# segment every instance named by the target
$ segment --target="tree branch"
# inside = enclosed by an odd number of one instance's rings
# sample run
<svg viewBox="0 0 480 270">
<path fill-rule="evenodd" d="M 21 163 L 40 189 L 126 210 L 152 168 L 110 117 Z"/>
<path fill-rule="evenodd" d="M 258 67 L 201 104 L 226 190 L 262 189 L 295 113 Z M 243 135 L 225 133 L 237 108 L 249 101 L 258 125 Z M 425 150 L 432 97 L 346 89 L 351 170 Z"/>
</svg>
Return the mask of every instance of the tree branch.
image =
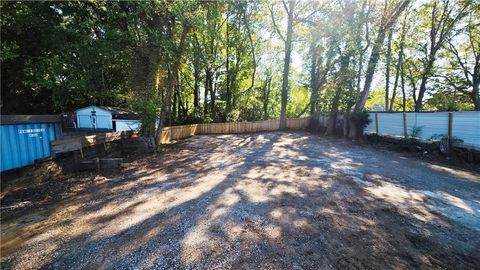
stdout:
<svg viewBox="0 0 480 270">
<path fill-rule="evenodd" d="M 285 10 L 288 15 L 291 11 L 289 11 L 287 6 L 285 0 L 282 0 L 283 5 Z"/>
<path fill-rule="evenodd" d="M 450 49 L 450 50 L 454 55 L 456 57 L 457 61 L 461 68 L 463 72 L 466 79 L 470 85 L 473 85 L 472 81 L 470 80 L 469 75 L 473 75 L 470 73 L 465 65 L 462 60 L 457 49 L 455 48 L 450 39 L 448 41 Z"/>
<path fill-rule="evenodd" d="M 276 23 L 275 18 L 273 12 L 272 6 L 269 6 L 269 8 L 274 29 L 282 40 L 285 42 L 286 40 L 285 38 L 281 33 Z"/>
<path fill-rule="evenodd" d="M 246 11 L 244 14 L 244 19 L 245 25 L 249 38 L 251 49 L 253 64 L 253 70 L 252 75 L 251 86 L 248 88 L 252 89 L 254 87 L 256 71 L 256 60 L 255 49 L 250 28 L 247 19 Z"/>
</svg>

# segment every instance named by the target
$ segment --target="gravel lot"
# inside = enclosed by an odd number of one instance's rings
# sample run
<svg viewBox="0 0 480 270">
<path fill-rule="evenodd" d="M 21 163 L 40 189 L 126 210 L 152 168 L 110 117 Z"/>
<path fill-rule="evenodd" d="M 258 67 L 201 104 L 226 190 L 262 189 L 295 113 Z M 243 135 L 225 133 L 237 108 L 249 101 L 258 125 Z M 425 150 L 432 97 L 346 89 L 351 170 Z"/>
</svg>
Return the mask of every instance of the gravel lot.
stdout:
<svg viewBox="0 0 480 270">
<path fill-rule="evenodd" d="M 273 132 L 241 135 L 200 135 L 169 146 L 162 154 L 142 156 L 121 172 L 107 175 L 82 174 L 56 183 L 65 186 L 54 200 L 36 202 L 21 208 L 2 212 L 1 269 L 218 269 L 317 269 L 478 268 L 480 259 L 480 174 L 429 163 L 397 153 L 367 147 L 346 140 L 322 138 L 306 132 L 289 133 Z"/>
</svg>

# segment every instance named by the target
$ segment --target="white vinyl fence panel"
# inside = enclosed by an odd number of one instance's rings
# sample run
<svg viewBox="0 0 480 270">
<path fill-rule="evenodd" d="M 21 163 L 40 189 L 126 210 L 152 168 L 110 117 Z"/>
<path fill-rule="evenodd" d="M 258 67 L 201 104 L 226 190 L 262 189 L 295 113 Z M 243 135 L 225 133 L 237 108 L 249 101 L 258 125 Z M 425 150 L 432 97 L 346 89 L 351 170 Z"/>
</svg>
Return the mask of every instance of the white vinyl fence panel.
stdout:
<svg viewBox="0 0 480 270">
<path fill-rule="evenodd" d="M 418 138 L 424 141 L 428 141 L 435 135 L 448 135 L 449 116 L 449 112 L 423 112 L 417 113 L 409 111 L 406 115 L 406 124 L 408 136 L 412 136 L 414 128 L 419 128 L 420 132 L 416 134 Z M 457 138 L 463 140 L 465 146 L 475 148 L 480 148 L 480 112 L 477 111 L 473 112 L 453 112 L 453 116 L 452 135 Z M 403 113 L 383 113 L 377 113 L 378 123 L 378 135 L 385 136 L 400 137 L 404 137 L 403 117 Z M 365 129 L 365 134 L 376 133 L 376 128 L 375 113 L 370 113 L 371 122 Z"/>
<path fill-rule="evenodd" d="M 403 136 L 403 115 L 400 113 L 381 113 L 379 114 L 378 115 L 378 119 L 379 133 L 382 134 L 393 136 Z M 373 120 L 372 121 L 374 125 L 375 125 L 374 120 L 375 122 L 374 115 L 373 117 L 371 116 Z M 375 131 L 375 126 L 373 127 Z"/>
<path fill-rule="evenodd" d="M 454 112 L 452 134 L 453 136 L 461 139 L 464 141 L 464 145 L 480 148 L 480 110 L 475 112 Z"/>
<path fill-rule="evenodd" d="M 407 113 L 407 125 L 408 135 L 412 135 L 412 130 L 416 127 L 420 128 L 419 139 L 425 140 L 429 140 L 433 136 L 437 135 L 441 135 L 448 136 L 448 112 L 426 112 L 424 113 Z"/>
<path fill-rule="evenodd" d="M 375 114 L 373 113 L 369 113 L 369 119 L 371 120 L 369 125 L 364 129 L 364 134 L 371 134 L 376 133 L 375 124 Z"/>
</svg>

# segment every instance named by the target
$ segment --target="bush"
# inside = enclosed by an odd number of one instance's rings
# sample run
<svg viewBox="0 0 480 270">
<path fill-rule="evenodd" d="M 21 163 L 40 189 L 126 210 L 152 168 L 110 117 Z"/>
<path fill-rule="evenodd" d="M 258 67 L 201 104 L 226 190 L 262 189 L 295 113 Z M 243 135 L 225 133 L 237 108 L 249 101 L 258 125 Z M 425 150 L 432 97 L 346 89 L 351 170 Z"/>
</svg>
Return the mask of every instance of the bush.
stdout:
<svg viewBox="0 0 480 270">
<path fill-rule="evenodd" d="M 212 118 L 207 114 L 208 115 L 204 115 L 201 109 L 197 109 L 199 110 L 195 110 L 186 117 L 182 124 L 194 124 L 205 123 L 209 123 L 213 122 Z"/>
<path fill-rule="evenodd" d="M 355 128 L 359 131 L 363 131 L 368 124 L 370 124 L 371 120 L 369 117 L 369 113 L 366 111 L 361 111 L 359 112 L 353 112 L 349 114 L 349 118 L 351 122 L 355 125 Z"/>
<path fill-rule="evenodd" d="M 236 109 L 234 109 L 226 115 L 226 121 L 229 122 L 235 122 L 239 120 L 240 114 L 240 110 Z"/>
<path fill-rule="evenodd" d="M 421 135 L 423 131 L 423 126 L 414 126 L 411 131 L 410 137 L 416 139 L 416 138 L 420 138 Z"/>
<path fill-rule="evenodd" d="M 137 112 L 140 118 L 141 122 L 141 127 L 140 131 L 142 135 L 149 137 L 155 135 L 156 125 L 159 113 L 159 103 L 154 99 L 144 98 L 135 99 L 132 103 L 133 110 Z"/>
</svg>

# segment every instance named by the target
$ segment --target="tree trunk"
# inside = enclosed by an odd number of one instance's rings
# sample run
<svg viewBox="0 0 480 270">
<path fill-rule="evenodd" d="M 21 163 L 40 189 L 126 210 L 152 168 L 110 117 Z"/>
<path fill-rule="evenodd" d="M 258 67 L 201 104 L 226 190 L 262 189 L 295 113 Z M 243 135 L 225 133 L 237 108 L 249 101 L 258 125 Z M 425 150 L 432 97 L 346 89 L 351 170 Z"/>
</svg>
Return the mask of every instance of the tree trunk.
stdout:
<svg viewBox="0 0 480 270">
<path fill-rule="evenodd" d="M 203 103 L 204 111 L 204 115 L 207 115 L 208 113 L 208 105 L 207 98 L 210 92 L 209 88 L 211 79 L 210 69 L 208 67 L 205 71 L 205 75 L 204 92 L 204 105 Z"/>
<path fill-rule="evenodd" d="M 473 80 L 473 89 L 472 94 L 473 98 L 474 108 L 477 112 L 478 111 L 480 110 L 480 89 L 479 91 L 480 85 L 480 78 L 477 76 L 479 75 L 474 75 Z"/>
<path fill-rule="evenodd" d="M 177 88 L 176 86 L 177 100 L 178 104 L 177 107 L 178 111 L 177 112 L 177 116 L 176 120 L 180 120 L 176 122 L 178 122 L 183 120 L 185 116 L 185 108 L 182 101 L 181 92 L 181 81 L 179 73 L 177 73 Z"/>
<path fill-rule="evenodd" d="M 287 115 L 286 113 L 288 97 L 288 90 L 289 86 L 288 85 L 290 65 L 291 60 L 292 42 L 293 25 L 295 1 L 291 0 L 287 3 L 289 7 L 287 11 L 288 15 L 287 30 L 287 34 L 285 42 L 285 54 L 284 63 L 282 84 L 281 103 L 280 128 L 281 130 L 286 129 L 287 125 Z"/>
<path fill-rule="evenodd" d="M 340 89 L 337 89 L 332 103 L 332 107 L 327 124 L 327 128 L 325 134 L 327 136 L 331 136 L 335 135 L 336 131 L 336 124 L 338 112 L 340 97 Z"/>
<path fill-rule="evenodd" d="M 405 81 L 404 66 L 402 61 L 401 65 L 400 74 L 401 83 L 402 97 L 402 104 L 403 112 L 407 111 L 406 110 L 406 96 L 405 85 Z"/>
<path fill-rule="evenodd" d="M 229 12 L 227 9 L 226 20 L 226 71 L 225 69 L 226 75 L 226 93 L 225 97 L 226 101 L 225 113 L 225 117 L 224 121 L 229 114 L 231 110 L 232 106 L 232 100 L 231 85 L 230 80 L 231 82 L 230 75 L 230 59 L 229 38 Z"/>
<path fill-rule="evenodd" d="M 391 44 L 393 32 L 394 31 L 390 30 L 389 33 L 387 41 L 387 47 L 386 66 L 386 76 L 385 95 L 385 106 L 384 110 L 387 111 L 389 110 L 389 96 L 390 78 L 390 74 L 391 54 Z"/>
<path fill-rule="evenodd" d="M 180 68 L 181 60 L 182 55 L 185 48 L 186 40 L 187 35 L 190 29 L 190 25 L 184 25 L 179 44 L 176 51 L 176 57 L 171 70 L 169 73 L 166 91 L 161 107 L 158 124 L 156 132 L 155 140 L 156 146 L 160 145 L 160 141 L 161 131 L 163 127 L 165 119 L 168 119 L 171 114 L 171 102 L 173 93 L 177 84 L 178 73 Z"/>
<path fill-rule="evenodd" d="M 272 76 L 268 75 L 267 74 L 267 78 L 265 80 L 263 92 L 263 117 L 266 121 L 269 117 L 268 112 L 268 106 L 270 91 Z"/>
<path fill-rule="evenodd" d="M 372 50 L 367 67 L 364 86 L 361 94 L 360 99 L 355 108 L 355 111 L 361 111 L 364 107 L 370 92 L 371 83 L 372 83 L 375 70 L 377 64 L 380 56 L 381 47 L 383 43 L 385 36 L 385 29 L 380 29 Z"/>
<path fill-rule="evenodd" d="M 313 115 L 316 113 L 317 104 L 318 100 L 318 93 L 317 84 L 318 78 L 317 80 L 318 53 L 317 49 L 313 43 L 312 42 L 311 53 L 311 64 L 310 77 L 311 75 L 310 82 L 311 95 L 310 108 L 310 114 Z"/>
<path fill-rule="evenodd" d="M 343 126 L 343 136 L 346 137 L 349 135 L 349 131 L 350 117 L 349 118 L 350 109 L 349 109 L 344 113 Z"/>
<path fill-rule="evenodd" d="M 395 100 L 398 86 L 399 79 L 401 71 L 400 70 L 402 65 L 403 57 L 403 45 L 401 40 L 400 42 L 400 48 L 397 63 L 396 68 L 396 72 L 395 76 L 394 85 L 392 92 L 392 98 L 391 98 L 389 111 L 393 111 L 394 109 Z"/>
<path fill-rule="evenodd" d="M 408 12 L 406 13 L 405 14 L 404 19 L 402 24 L 402 28 L 400 36 L 398 58 L 396 66 L 396 71 L 394 85 L 391 102 L 390 101 L 390 106 L 389 110 L 392 111 L 394 110 L 394 107 L 396 95 L 398 84 L 399 78 L 402 71 L 404 51 L 404 47 L 407 24 L 407 16 Z M 404 91 L 404 89 L 401 90 Z"/>
<path fill-rule="evenodd" d="M 213 68 L 210 72 L 209 88 L 210 90 L 210 112 L 212 119 L 214 118 L 215 114 L 215 104 L 216 90 L 214 86 L 214 73 Z"/>
<path fill-rule="evenodd" d="M 335 135 L 336 131 L 336 122 L 339 109 L 340 101 L 341 94 L 343 90 L 344 84 L 340 83 L 337 87 L 332 103 L 332 106 L 329 118 L 327 124 L 327 129 L 324 135 Z M 338 77 L 340 82 L 344 82 L 347 77 L 346 73 L 347 73 L 350 62 L 351 54 L 346 55 L 341 57 L 340 70 L 339 68 Z"/>
<path fill-rule="evenodd" d="M 177 104 L 178 100 L 177 99 L 178 95 L 176 87 L 176 85 L 174 91 L 173 96 L 173 100 L 172 104 L 171 113 L 169 117 L 169 126 L 172 126 L 172 121 L 177 118 Z M 178 84 L 178 80 L 176 78 L 177 82 Z"/>
<path fill-rule="evenodd" d="M 249 39 L 251 49 L 252 61 L 253 69 L 251 77 L 251 84 L 249 88 L 250 89 L 252 89 L 254 87 L 256 74 L 257 64 L 255 50 L 254 42 L 253 41 L 252 34 L 250 28 L 248 19 L 245 11 L 244 15 L 244 19 L 245 27 L 246 28 Z"/>
<path fill-rule="evenodd" d="M 194 90 L 193 88 L 194 96 L 194 109 L 196 112 L 199 108 L 199 79 L 200 81 L 199 71 L 196 66 L 195 68 L 194 66 Z"/>
<path fill-rule="evenodd" d="M 427 86 L 428 79 L 431 75 L 434 61 L 435 59 L 435 55 L 434 57 L 435 52 L 433 52 L 433 55 L 431 55 L 426 67 L 422 75 L 422 78 L 417 98 L 415 100 L 415 111 L 418 112 L 422 110 L 423 105 L 423 101 L 424 95 L 427 89 L 426 88 L 426 84 Z"/>
<path fill-rule="evenodd" d="M 423 75 L 419 90 L 418 96 L 415 100 L 415 112 L 420 112 L 423 106 L 423 100 L 424 94 L 426 90 L 427 77 Z"/>
</svg>

